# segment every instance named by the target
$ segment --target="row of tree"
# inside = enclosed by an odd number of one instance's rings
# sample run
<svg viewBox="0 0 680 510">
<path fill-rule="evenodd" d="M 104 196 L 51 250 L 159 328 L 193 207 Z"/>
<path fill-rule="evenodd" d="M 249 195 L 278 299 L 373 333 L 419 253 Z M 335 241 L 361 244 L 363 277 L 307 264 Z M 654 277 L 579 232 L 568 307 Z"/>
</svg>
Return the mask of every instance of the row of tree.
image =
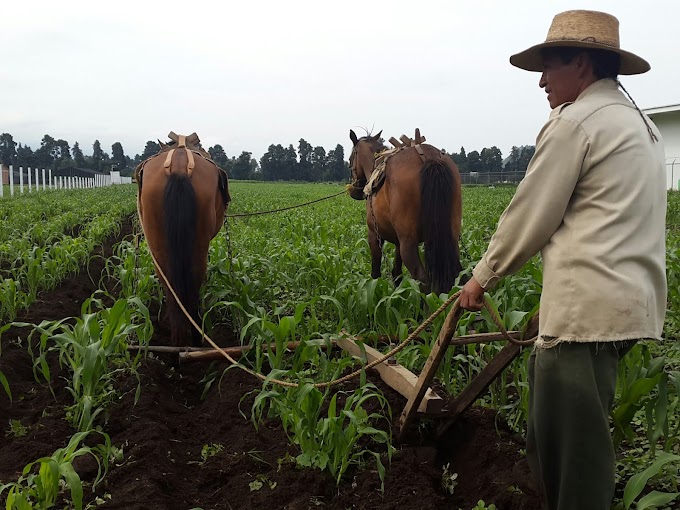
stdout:
<svg viewBox="0 0 680 510">
<path fill-rule="evenodd" d="M 0 164 L 30 167 L 49 168 L 53 170 L 69 167 L 86 168 L 102 172 L 115 166 L 118 169 L 124 169 L 132 166 L 133 161 L 125 155 L 121 142 L 117 142 L 112 145 L 112 156 L 104 152 L 99 141 L 95 140 L 92 146 L 92 154 L 85 156 L 77 140 L 72 147 L 66 140 L 54 138 L 47 134 L 43 137 L 39 148 L 34 151 L 30 146 L 15 142 L 12 135 L 8 133 L 1 133 L 0 138 Z"/>
<path fill-rule="evenodd" d="M 485 148 L 480 151 L 472 151 L 467 154 L 463 146 L 459 152 L 450 155 L 458 167 L 461 173 L 480 173 L 484 174 L 491 173 L 519 173 L 524 174 L 535 151 L 535 146 L 530 146 L 512 147 L 510 155 L 504 160 L 501 152 L 495 145 L 490 148 Z"/>
<path fill-rule="evenodd" d="M 251 152 L 244 151 L 237 157 L 227 155 L 222 145 L 218 144 L 208 148 L 208 152 L 217 165 L 226 170 L 230 178 L 272 181 L 306 181 L 310 182 L 329 181 L 341 182 L 349 180 L 350 173 L 343 146 L 339 144 L 328 152 L 321 146 L 314 147 L 301 137 L 297 149 L 291 143 L 287 148 L 280 144 L 271 144 L 259 161 L 253 158 Z M 121 142 L 115 142 L 111 147 L 111 156 L 103 150 L 99 141 L 93 141 L 91 155 L 85 155 L 76 141 L 72 147 L 66 140 L 54 138 L 47 134 L 43 137 L 39 148 L 34 150 L 29 146 L 15 142 L 11 134 L 4 133 L 0 135 L 0 164 L 57 169 L 71 167 L 92 169 L 96 171 L 119 170 L 122 175 L 131 175 L 138 164 L 159 152 L 161 146 L 157 142 L 147 141 L 143 151 L 132 158 L 126 155 Z M 533 146 L 512 147 L 510 156 L 504 160 L 500 149 L 494 146 L 467 153 L 462 146 L 460 152 L 450 154 L 462 173 L 479 173 L 486 174 L 499 173 L 523 175 L 534 152 Z"/>
</svg>

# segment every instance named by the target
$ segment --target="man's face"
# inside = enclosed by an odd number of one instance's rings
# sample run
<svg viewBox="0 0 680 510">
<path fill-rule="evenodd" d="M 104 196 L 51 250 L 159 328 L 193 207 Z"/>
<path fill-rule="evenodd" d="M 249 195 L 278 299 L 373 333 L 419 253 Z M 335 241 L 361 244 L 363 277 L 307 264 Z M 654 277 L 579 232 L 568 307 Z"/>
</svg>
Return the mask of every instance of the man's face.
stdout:
<svg viewBox="0 0 680 510">
<path fill-rule="evenodd" d="M 582 63 L 583 58 L 583 54 L 576 55 L 569 64 L 565 64 L 559 56 L 554 54 L 548 54 L 543 57 L 543 71 L 538 85 L 545 90 L 551 108 L 553 109 L 567 102 L 571 102 L 575 101 L 581 91 L 581 84 L 579 68 Z"/>
</svg>

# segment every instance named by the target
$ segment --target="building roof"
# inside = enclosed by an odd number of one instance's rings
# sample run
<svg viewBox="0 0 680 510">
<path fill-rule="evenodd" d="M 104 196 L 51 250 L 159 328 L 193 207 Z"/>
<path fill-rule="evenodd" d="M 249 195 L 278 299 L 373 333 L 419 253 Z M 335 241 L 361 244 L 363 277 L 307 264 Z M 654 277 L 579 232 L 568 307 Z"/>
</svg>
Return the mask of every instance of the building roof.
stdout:
<svg viewBox="0 0 680 510">
<path fill-rule="evenodd" d="M 665 113 L 676 112 L 680 111 L 680 104 L 673 104 L 675 105 L 670 105 L 648 108 L 642 110 L 648 115 L 652 115 Z"/>
</svg>

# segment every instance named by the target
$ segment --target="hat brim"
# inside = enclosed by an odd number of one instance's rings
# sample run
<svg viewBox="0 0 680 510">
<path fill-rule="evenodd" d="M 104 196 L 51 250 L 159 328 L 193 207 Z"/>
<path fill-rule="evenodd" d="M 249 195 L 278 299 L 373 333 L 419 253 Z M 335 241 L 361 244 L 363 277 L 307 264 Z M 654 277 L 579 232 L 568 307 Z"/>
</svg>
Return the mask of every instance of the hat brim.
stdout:
<svg viewBox="0 0 680 510">
<path fill-rule="evenodd" d="M 619 74 L 624 75 L 632 75 L 645 73 L 650 70 L 651 66 L 646 60 L 632 53 L 605 45 L 589 42 L 579 41 L 561 40 L 542 43 L 531 47 L 510 57 L 510 63 L 514 66 L 527 71 L 543 72 L 543 58 L 541 53 L 541 49 L 553 47 L 571 47 L 599 49 L 614 52 L 620 55 L 621 63 Z"/>
</svg>

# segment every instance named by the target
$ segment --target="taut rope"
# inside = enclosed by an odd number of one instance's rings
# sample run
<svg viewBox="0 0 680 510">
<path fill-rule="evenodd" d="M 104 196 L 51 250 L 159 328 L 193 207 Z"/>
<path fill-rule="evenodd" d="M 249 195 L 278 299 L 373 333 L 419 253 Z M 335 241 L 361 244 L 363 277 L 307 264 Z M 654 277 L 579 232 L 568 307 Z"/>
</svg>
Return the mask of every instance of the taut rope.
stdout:
<svg viewBox="0 0 680 510">
<path fill-rule="evenodd" d="M 234 214 L 226 215 L 225 218 L 232 218 L 254 216 L 280 212 L 309 205 L 329 199 L 347 193 L 346 189 L 341 190 L 343 191 L 321 198 L 317 199 L 304 203 L 300 204 L 277 209 L 245 213 Z"/>
</svg>

